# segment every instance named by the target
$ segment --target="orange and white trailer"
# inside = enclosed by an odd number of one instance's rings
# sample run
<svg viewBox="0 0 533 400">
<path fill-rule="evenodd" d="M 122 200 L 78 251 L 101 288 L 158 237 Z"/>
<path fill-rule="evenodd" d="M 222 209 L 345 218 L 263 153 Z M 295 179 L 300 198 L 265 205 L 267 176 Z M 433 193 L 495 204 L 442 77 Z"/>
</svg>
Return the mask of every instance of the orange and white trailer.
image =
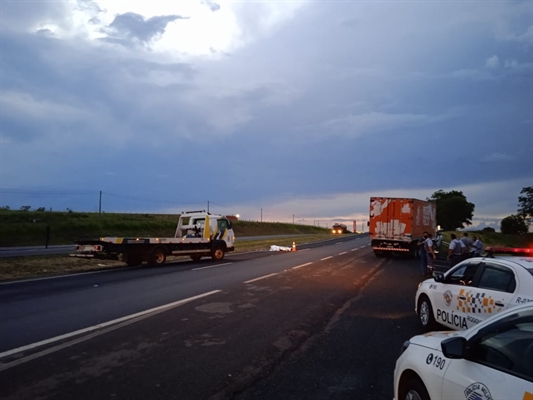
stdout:
<svg viewBox="0 0 533 400">
<path fill-rule="evenodd" d="M 436 229 L 436 204 L 432 202 L 409 198 L 372 197 L 370 200 L 369 233 L 372 247 L 376 256 L 383 256 L 394 253 L 402 253 L 416 256 L 418 252 L 417 242 L 423 237 L 423 231 L 431 232 L 435 237 Z"/>
</svg>

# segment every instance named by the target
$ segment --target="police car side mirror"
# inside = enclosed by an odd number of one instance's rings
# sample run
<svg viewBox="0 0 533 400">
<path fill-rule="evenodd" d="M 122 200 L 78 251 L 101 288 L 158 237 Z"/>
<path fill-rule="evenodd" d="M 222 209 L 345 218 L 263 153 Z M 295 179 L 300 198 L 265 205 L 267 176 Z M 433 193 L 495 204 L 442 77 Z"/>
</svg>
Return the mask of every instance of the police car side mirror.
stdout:
<svg viewBox="0 0 533 400">
<path fill-rule="evenodd" d="M 463 359 L 466 353 L 467 344 L 467 340 L 463 337 L 452 337 L 445 340 L 441 342 L 441 349 L 445 357 L 452 359 Z"/>
<path fill-rule="evenodd" d="M 444 274 L 440 273 L 436 273 L 435 272 L 434 277 L 435 282 L 443 282 L 444 280 Z"/>
</svg>

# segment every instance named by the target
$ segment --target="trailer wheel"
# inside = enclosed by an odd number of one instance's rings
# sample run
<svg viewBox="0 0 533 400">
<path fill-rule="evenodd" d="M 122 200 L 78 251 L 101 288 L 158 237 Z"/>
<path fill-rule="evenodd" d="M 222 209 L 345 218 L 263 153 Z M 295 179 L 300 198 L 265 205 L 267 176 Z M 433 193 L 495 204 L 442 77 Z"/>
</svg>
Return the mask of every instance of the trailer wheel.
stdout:
<svg viewBox="0 0 533 400">
<path fill-rule="evenodd" d="M 195 262 L 199 262 L 202 257 L 202 255 L 200 254 L 192 254 L 194 255 L 190 255 L 190 258 Z"/>
<path fill-rule="evenodd" d="M 166 260 L 166 252 L 164 248 L 156 248 L 151 254 L 149 258 L 149 265 L 153 266 L 157 266 L 165 264 Z"/>
<path fill-rule="evenodd" d="M 225 252 L 223 248 L 219 246 L 213 249 L 211 255 L 212 259 L 216 261 L 222 260 L 224 258 Z"/>
<path fill-rule="evenodd" d="M 128 253 L 123 253 L 122 257 L 122 261 L 126 263 L 128 266 L 132 267 L 137 266 L 141 264 L 143 260 L 141 255 L 140 254 Z"/>
</svg>

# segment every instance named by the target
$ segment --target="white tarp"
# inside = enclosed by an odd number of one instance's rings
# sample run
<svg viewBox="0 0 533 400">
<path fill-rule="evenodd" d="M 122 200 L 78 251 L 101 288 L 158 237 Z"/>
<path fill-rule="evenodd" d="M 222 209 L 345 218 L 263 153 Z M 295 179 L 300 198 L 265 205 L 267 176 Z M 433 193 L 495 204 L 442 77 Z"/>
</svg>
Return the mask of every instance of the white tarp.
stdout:
<svg viewBox="0 0 533 400">
<path fill-rule="evenodd" d="M 271 251 L 292 251 L 292 249 L 291 247 L 279 246 L 275 245 L 271 245 L 270 250 Z"/>
</svg>

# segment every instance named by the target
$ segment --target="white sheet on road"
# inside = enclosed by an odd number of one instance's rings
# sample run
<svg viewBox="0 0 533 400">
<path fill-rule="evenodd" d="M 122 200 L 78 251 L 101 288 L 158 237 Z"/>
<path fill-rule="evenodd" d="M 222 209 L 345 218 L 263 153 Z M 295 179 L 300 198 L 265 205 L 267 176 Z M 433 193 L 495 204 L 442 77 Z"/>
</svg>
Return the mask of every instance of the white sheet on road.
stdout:
<svg viewBox="0 0 533 400">
<path fill-rule="evenodd" d="M 292 251 L 292 249 L 291 247 L 279 246 L 275 245 L 271 245 L 270 250 L 271 251 Z"/>
</svg>

